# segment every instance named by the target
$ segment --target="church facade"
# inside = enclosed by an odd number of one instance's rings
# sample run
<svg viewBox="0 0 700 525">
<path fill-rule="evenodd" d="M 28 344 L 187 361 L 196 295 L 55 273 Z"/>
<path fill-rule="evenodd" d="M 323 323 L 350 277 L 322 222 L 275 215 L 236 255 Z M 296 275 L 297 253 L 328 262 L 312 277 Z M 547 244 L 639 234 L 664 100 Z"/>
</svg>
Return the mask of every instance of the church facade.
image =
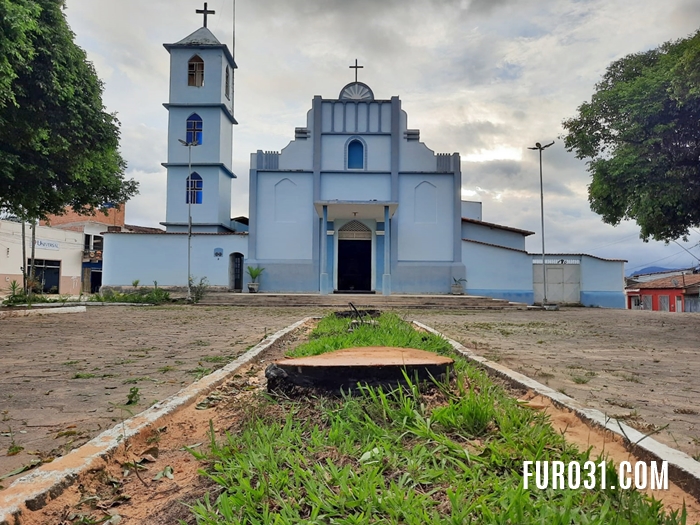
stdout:
<svg viewBox="0 0 700 525">
<path fill-rule="evenodd" d="M 264 266 L 265 289 L 296 292 L 448 293 L 453 280 L 465 278 L 466 270 L 462 260 L 460 203 L 461 181 L 459 154 L 437 155 L 420 142 L 418 130 L 410 129 L 399 98 L 378 99 L 364 82 L 352 82 L 342 89 L 337 98 L 314 97 L 305 127 L 296 128 L 294 140 L 279 153 L 259 151 L 251 156 L 250 183 L 250 223 L 247 258 L 252 265 Z"/>
<path fill-rule="evenodd" d="M 420 131 L 410 128 L 399 97 L 379 98 L 368 85 L 356 80 L 343 87 L 336 98 L 314 97 L 304 126 L 294 129 L 294 138 L 280 153 L 260 150 L 252 154 L 249 175 L 249 218 L 230 219 L 232 182 L 237 179 L 232 170 L 232 130 L 234 125 L 233 76 L 236 65 L 230 51 L 204 26 L 181 41 L 165 45 L 171 59 L 168 137 L 167 182 L 166 234 L 105 233 L 103 285 L 113 287 L 127 286 L 136 279 L 145 284 L 156 280 L 159 286 L 187 286 L 187 277 L 207 278 L 211 285 L 242 292 L 248 280 L 244 267 L 265 268 L 260 280 L 260 292 L 314 293 L 447 294 L 454 282 L 463 282 L 468 293 L 533 303 L 533 257 L 525 251 L 525 238 L 533 233 L 483 221 L 481 204 L 461 201 L 462 176 L 459 153 L 435 153 L 420 141 Z"/>
</svg>

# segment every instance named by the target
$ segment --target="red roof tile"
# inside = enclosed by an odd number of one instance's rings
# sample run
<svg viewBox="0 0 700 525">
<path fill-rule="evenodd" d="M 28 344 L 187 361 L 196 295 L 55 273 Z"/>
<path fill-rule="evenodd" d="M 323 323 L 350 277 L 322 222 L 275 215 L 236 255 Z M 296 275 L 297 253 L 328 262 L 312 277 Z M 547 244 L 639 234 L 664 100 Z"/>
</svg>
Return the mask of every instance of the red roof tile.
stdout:
<svg viewBox="0 0 700 525">
<path fill-rule="evenodd" d="M 637 283 L 631 286 L 631 288 L 640 289 L 663 289 L 670 288 L 681 289 L 700 284 L 700 274 L 687 274 L 685 275 L 680 275 L 658 279 L 646 282 Z M 676 284 L 673 283 L 675 279 Z"/>
</svg>

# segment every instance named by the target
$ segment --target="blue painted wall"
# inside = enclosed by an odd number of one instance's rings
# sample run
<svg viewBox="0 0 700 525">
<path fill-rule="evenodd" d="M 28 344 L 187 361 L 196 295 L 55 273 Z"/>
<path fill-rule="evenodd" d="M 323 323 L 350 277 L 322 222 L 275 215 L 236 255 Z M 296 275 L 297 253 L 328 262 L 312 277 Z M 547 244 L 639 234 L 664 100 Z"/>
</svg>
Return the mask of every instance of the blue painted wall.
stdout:
<svg viewBox="0 0 700 525">
<path fill-rule="evenodd" d="M 164 286 L 187 286 L 187 234 L 128 234 L 106 233 L 104 237 L 103 268 L 103 286 L 130 286 L 135 279 L 139 279 L 142 285 L 150 285 L 155 281 Z M 211 285 L 229 287 L 229 254 L 237 252 L 247 255 L 247 236 L 242 234 L 220 235 L 196 235 L 192 236 L 191 267 L 191 275 L 198 278 L 206 277 Z M 214 255 L 215 248 L 223 248 L 224 256 L 217 259 Z"/>
<path fill-rule="evenodd" d="M 532 261 L 531 256 L 525 252 L 506 248 L 501 248 L 468 241 L 462 241 L 462 256 L 466 269 L 467 282 L 464 288 L 468 294 L 482 295 L 532 304 L 534 300 L 533 293 L 533 284 Z"/>
</svg>

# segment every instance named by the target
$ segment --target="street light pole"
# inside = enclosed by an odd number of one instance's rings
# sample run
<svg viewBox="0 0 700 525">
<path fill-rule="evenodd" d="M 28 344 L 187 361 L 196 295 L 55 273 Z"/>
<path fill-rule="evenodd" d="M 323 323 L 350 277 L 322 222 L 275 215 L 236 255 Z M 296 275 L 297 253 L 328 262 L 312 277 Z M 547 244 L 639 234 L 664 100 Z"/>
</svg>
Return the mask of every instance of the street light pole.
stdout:
<svg viewBox="0 0 700 525">
<path fill-rule="evenodd" d="M 544 307 L 547 303 L 547 291 L 545 253 L 545 242 L 544 219 L 543 179 L 542 172 L 542 151 L 547 148 L 553 145 L 554 141 L 544 146 L 537 142 L 534 147 L 529 147 L 528 149 L 539 151 L 539 171 L 540 179 L 541 201 L 541 218 L 542 240 L 542 260 L 543 282 L 543 299 L 542 306 Z"/>
<path fill-rule="evenodd" d="M 192 227 L 192 216 L 191 211 L 192 199 L 194 194 L 193 187 L 193 182 L 191 177 L 192 173 L 192 147 L 198 146 L 196 139 L 191 142 L 187 142 L 180 139 L 177 140 L 184 146 L 188 147 L 188 167 L 187 190 L 188 214 L 188 232 L 187 255 L 187 293 L 186 302 L 189 303 L 192 301 L 191 288 L 192 281 L 191 274 L 191 249 Z"/>
</svg>

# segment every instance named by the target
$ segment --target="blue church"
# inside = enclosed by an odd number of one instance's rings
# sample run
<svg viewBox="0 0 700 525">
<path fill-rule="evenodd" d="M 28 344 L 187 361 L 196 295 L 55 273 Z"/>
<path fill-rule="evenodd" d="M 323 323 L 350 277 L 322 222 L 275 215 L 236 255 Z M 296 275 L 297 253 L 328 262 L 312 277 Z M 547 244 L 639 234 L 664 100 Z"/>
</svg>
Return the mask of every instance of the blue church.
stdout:
<svg viewBox="0 0 700 525">
<path fill-rule="evenodd" d="M 113 232 L 105 234 L 103 286 L 123 287 L 138 279 L 143 283 L 157 281 L 160 286 L 186 287 L 188 275 L 207 278 L 211 285 L 232 291 L 244 291 L 248 278 L 243 269 L 249 266 L 265 268 L 260 280 L 260 292 L 307 293 L 448 294 L 453 283 L 465 283 L 466 293 L 531 303 L 537 299 L 533 256 L 525 251 L 525 240 L 532 232 L 482 221 L 481 203 L 461 201 L 462 175 L 459 153 L 435 153 L 420 140 L 420 130 L 411 128 L 399 97 L 380 97 L 366 84 L 356 79 L 340 89 L 336 97 L 314 96 L 303 126 L 293 129 L 293 140 L 279 152 L 259 150 L 251 155 L 249 178 L 249 217 L 231 218 L 231 193 L 237 178 L 231 168 L 234 118 L 233 79 L 236 63 L 227 45 L 221 43 L 207 27 L 205 25 L 179 42 L 164 45 L 170 56 L 170 79 L 168 145 L 165 232 L 144 234 Z M 624 305 L 621 261 L 601 261 L 611 277 L 589 295 L 604 306 Z M 583 294 L 583 263 L 579 264 L 579 292 Z"/>
</svg>

